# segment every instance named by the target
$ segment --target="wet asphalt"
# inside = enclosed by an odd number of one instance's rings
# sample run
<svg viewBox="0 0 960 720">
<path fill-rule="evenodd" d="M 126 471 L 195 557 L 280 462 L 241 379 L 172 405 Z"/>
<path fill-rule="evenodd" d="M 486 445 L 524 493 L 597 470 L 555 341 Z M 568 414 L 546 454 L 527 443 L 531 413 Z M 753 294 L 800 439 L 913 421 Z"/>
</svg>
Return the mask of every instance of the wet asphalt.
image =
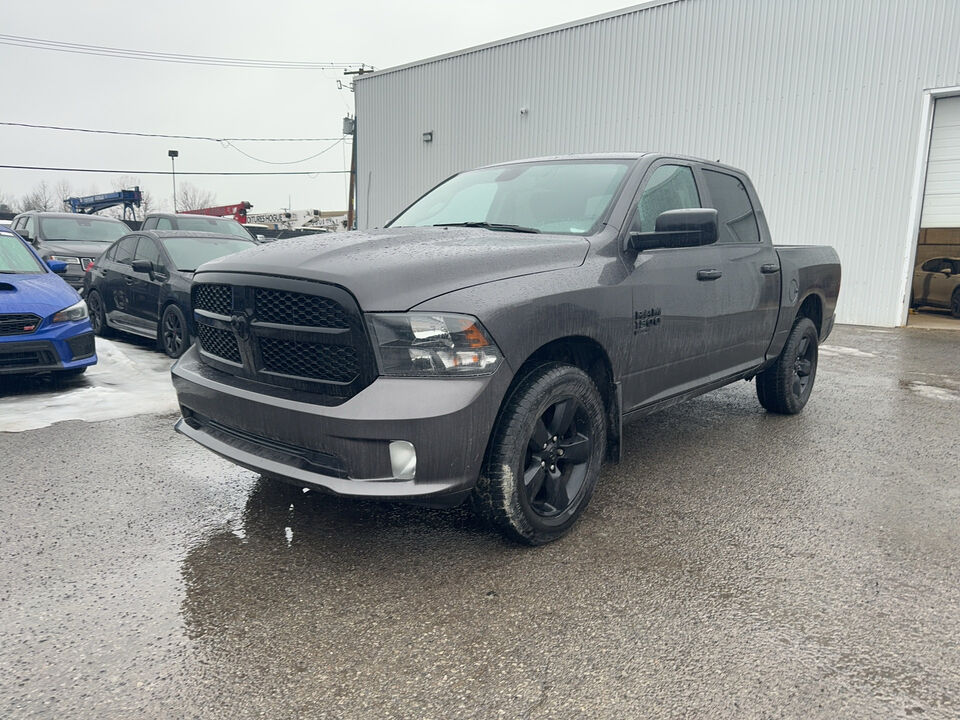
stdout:
<svg viewBox="0 0 960 720">
<path fill-rule="evenodd" d="M 219 459 L 172 432 L 173 416 L 150 415 L 93 423 L 72 421 L 37 430 L 0 435 L 0 718 L 575 718 L 837 718 L 960 717 L 960 334 L 948 331 L 840 329 L 824 347 L 813 397 L 800 417 L 773 417 L 760 410 L 752 384 L 739 383 L 627 427 L 623 463 L 605 468 L 592 504 L 570 537 L 540 549 L 518 548 L 483 528 L 464 510 L 440 511 L 338 499 L 277 484 Z"/>
</svg>

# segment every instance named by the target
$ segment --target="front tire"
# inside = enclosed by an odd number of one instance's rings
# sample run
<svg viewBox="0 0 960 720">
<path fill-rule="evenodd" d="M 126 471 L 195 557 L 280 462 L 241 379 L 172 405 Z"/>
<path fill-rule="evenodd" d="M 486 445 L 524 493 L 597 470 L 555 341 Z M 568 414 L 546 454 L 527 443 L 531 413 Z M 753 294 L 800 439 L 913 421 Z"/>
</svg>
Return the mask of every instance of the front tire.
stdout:
<svg viewBox="0 0 960 720">
<path fill-rule="evenodd" d="M 168 356 L 174 359 L 179 358 L 189 346 L 189 334 L 186 320 L 183 313 L 176 304 L 171 304 L 165 308 L 162 315 L 158 332 L 158 343 L 161 350 Z"/>
<path fill-rule="evenodd" d="M 809 398 L 813 388 L 818 362 L 818 335 L 815 325 L 809 318 L 801 317 L 796 320 L 780 355 L 774 364 L 756 376 L 756 385 L 758 400 L 767 411 L 777 414 L 797 414 L 803 409 Z"/>
<path fill-rule="evenodd" d="M 546 544 L 566 534 L 587 506 L 596 485 L 606 444 L 606 427 L 604 405 L 596 386 L 587 374 L 574 366 L 552 363 L 535 369 L 520 382 L 501 411 L 472 500 L 475 511 L 513 540 L 533 545 Z"/>
<path fill-rule="evenodd" d="M 956 288 L 952 295 L 950 308 L 951 314 L 954 318 L 960 318 L 960 287 Z"/>
</svg>

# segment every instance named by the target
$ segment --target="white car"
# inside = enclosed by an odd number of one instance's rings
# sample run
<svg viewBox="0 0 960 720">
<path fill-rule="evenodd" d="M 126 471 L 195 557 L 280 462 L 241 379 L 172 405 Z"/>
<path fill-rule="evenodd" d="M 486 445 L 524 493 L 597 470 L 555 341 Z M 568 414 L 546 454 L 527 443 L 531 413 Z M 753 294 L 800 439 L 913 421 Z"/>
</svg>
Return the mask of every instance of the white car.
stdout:
<svg viewBox="0 0 960 720">
<path fill-rule="evenodd" d="M 949 308 L 954 317 L 960 318 L 960 258 L 946 257 L 938 257 L 927 260 L 915 268 L 911 298 L 911 307 L 930 306 Z"/>
</svg>

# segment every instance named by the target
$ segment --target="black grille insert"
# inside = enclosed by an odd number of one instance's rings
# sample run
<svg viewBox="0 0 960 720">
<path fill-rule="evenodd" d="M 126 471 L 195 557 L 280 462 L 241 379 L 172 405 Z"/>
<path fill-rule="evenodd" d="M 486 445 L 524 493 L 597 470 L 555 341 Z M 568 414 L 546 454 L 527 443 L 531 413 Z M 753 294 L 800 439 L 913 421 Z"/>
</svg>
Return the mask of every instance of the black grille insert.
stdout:
<svg viewBox="0 0 960 720">
<path fill-rule="evenodd" d="M 301 279 L 238 273 L 209 272 L 193 287 L 194 319 L 202 362 L 217 370 L 269 386 L 292 389 L 314 394 L 313 401 L 323 404 L 340 404 L 358 393 L 377 377 L 376 362 L 360 309 L 354 297 L 347 290 L 331 284 Z"/>
<path fill-rule="evenodd" d="M 300 326 L 345 329 L 350 327 L 348 317 L 340 304 L 330 298 L 302 293 L 264 288 L 255 288 L 255 315 L 258 320 L 265 322 Z"/>
<path fill-rule="evenodd" d="M 33 333 L 41 321 L 40 317 L 34 314 L 0 314 L 0 335 L 8 336 L 13 335 L 23 335 Z"/>
<path fill-rule="evenodd" d="M 230 285 L 218 284 L 198 284 L 193 287 L 192 294 L 192 301 L 194 309 L 203 310 L 228 317 L 232 310 L 232 289 Z"/>
<path fill-rule="evenodd" d="M 359 364 L 356 350 L 352 347 L 340 345 L 324 345 L 264 337 L 259 340 L 264 370 L 287 375 L 331 382 L 348 383 L 354 380 L 359 373 Z"/>
<path fill-rule="evenodd" d="M 202 349 L 211 354 L 235 363 L 241 363 L 241 357 L 238 343 L 234 333 L 230 331 L 212 327 L 198 322 L 197 327 L 198 338 Z"/>
</svg>

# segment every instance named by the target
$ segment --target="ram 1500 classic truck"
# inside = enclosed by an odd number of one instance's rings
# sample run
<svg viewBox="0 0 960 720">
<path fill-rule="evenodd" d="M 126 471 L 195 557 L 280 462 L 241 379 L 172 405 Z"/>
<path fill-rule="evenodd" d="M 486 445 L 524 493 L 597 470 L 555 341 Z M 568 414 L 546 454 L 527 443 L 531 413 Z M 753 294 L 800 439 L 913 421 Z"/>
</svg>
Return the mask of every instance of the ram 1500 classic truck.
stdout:
<svg viewBox="0 0 960 720">
<path fill-rule="evenodd" d="M 829 246 L 773 246 L 758 197 L 747 175 L 733 168 L 693 158 L 631 153 L 556 157 L 500 164 L 457 174 L 426 193 L 382 229 L 285 240 L 212 261 L 196 272 L 191 294 L 199 340 L 172 368 L 182 414 L 176 429 L 229 460 L 272 477 L 342 495 L 446 506 L 470 499 L 476 510 L 512 538 L 536 545 L 563 536 L 583 511 L 595 488 L 603 461 L 619 459 L 622 423 L 738 380 L 755 380 L 760 404 L 772 413 L 800 413 L 814 388 L 819 345 L 831 331 L 840 282 L 839 258 Z"/>
</svg>

